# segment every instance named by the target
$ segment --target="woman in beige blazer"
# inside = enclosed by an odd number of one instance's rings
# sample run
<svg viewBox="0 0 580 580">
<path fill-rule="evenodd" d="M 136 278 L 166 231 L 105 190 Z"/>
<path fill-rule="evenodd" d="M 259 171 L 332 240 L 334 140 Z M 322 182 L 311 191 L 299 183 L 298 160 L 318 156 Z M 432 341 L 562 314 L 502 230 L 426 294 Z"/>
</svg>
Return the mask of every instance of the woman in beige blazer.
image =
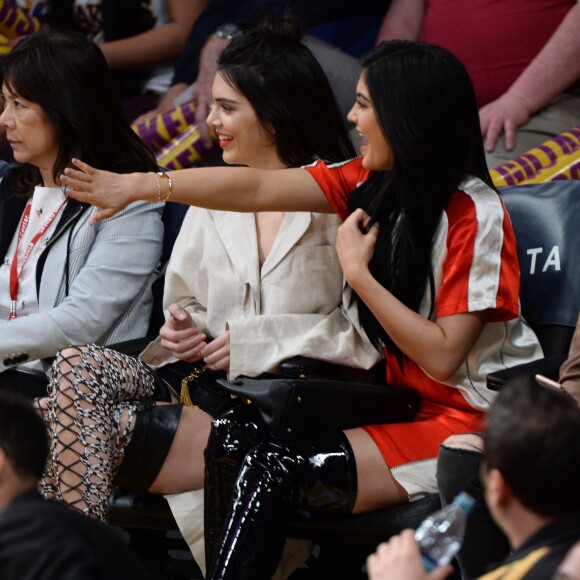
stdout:
<svg viewBox="0 0 580 580">
<path fill-rule="evenodd" d="M 203 458 L 212 416 L 224 405 L 213 389 L 197 389 L 191 394 L 198 408 L 154 402 L 157 386 L 175 370 L 201 360 L 211 369 L 225 371 L 232 377 L 241 374 L 255 375 L 275 370 L 281 360 L 298 353 L 367 369 L 380 358 L 350 315 L 350 298 L 343 293 L 344 281 L 334 246 L 338 218 L 315 213 L 294 214 L 275 212 L 242 215 L 191 208 L 183 224 L 168 269 L 165 294 L 166 320 L 158 338 L 142 353 L 140 361 L 113 350 L 93 346 L 65 348 L 54 363 L 50 398 L 41 404 L 50 411 L 51 452 L 43 491 L 94 517 L 105 519 L 113 477 L 125 488 L 146 489 L 159 493 L 176 493 L 203 487 Z M 264 29 L 236 37 L 222 55 L 213 87 L 214 105 L 207 121 L 216 129 L 225 163 L 268 169 L 305 165 L 320 157 L 332 163 L 355 155 L 327 80 L 315 59 L 293 31 Z M 169 191 L 171 181 L 160 185 Z M 152 367 L 163 367 L 157 374 Z"/>
</svg>

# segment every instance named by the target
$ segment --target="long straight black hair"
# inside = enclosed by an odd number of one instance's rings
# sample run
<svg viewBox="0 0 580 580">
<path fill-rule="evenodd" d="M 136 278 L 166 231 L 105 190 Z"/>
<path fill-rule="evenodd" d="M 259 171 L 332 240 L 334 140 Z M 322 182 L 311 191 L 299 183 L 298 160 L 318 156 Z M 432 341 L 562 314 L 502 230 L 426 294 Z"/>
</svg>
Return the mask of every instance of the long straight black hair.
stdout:
<svg viewBox="0 0 580 580">
<path fill-rule="evenodd" d="M 59 152 L 52 171 L 53 176 L 56 182 L 73 157 L 79 158 L 101 169 L 123 171 L 154 171 L 157 167 L 154 155 L 132 129 L 123 114 L 118 96 L 103 54 L 93 42 L 76 32 L 39 32 L 21 40 L 12 51 L 0 60 L 0 81 L 14 94 L 39 105 L 43 110 L 55 134 L 59 147 Z M 38 168 L 29 164 L 21 164 L 8 172 L 6 177 L 20 194 L 31 195 L 34 187 L 42 182 Z"/>
<path fill-rule="evenodd" d="M 349 209 L 373 207 L 373 218 L 379 225 L 377 245 L 369 267 L 374 277 L 396 297 L 416 313 L 427 291 L 430 295 L 431 312 L 434 308 L 435 292 L 431 258 L 434 236 L 448 202 L 462 180 L 471 174 L 493 187 L 486 163 L 474 90 L 465 68 L 455 56 L 441 48 L 412 41 L 390 41 L 381 44 L 363 60 L 363 76 L 382 134 L 392 150 L 393 166 L 387 171 L 374 173 L 367 182 L 350 194 Z M 388 351 L 395 354 L 400 364 L 405 360 L 403 355 L 361 299 L 356 296 L 361 324 L 376 347 L 384 345 Z"/>
<path fill-rule="evenodd" d="M 311 52 L 300 42 L 301 26 L 291 15 L 287 15 L 282 23 L 266 22 L 259 28 L 242 34 L 234 38 L 224 50 L 218 60 L 218 71 L 231 86 L 245 96 L 252 106 L 261 125 L 275 144 L 279 158 L 290 168 L 308 164 L 317 159 L 323 159 L 330 162 L 338 162 L 356 155 L 328 80 L 322 68 Z"/>
</svg>

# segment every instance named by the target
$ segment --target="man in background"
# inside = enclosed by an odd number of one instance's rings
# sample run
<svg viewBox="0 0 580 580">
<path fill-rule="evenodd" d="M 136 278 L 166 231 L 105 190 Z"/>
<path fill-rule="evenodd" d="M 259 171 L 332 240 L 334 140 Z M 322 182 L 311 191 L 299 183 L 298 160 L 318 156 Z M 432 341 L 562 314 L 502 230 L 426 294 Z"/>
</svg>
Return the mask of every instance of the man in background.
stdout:
<svg viewBox="0 0 580 580">
<path fill-rule="evenodd" d="M 0 579 L 5 580 L 146 580 L 151 578 L 147 570 L 130 550 L 118 533 L 64 505 L 44 500 L 37 490 L 38 482 L 43 472 L 48 452 L 48 440 L 45 425 L 26 399 L 1 393 L 0 398 Z"/>
</svg>

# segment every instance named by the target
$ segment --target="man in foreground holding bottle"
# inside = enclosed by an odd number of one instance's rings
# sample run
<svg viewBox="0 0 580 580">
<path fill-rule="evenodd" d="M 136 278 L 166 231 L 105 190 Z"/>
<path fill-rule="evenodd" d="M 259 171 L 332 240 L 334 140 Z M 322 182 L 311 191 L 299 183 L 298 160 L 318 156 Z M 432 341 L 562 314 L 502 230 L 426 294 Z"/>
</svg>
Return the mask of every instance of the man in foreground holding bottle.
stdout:
<svg viewBox="0 0 580 580">
<path fill-rule="evenodd" d="M 502 390 L 488 412 L 486 420 L 485 459 L 482 476 L 487 503 L 494 519 L 508 537 L 513 551 L 503 562 L 480 580 L 494 580 L 505 577 L 530 580 L 545 580 L 551 578 L 568 551 L 580 537 L 580 413 L 580 409 L 571 398 L 549 388 L 540 387 L 531 379 L 511 385 Z M 412 530 L 407 530 L 380 546 L 367 562 L 370 580 L 438 580 L 446 577 L 453 571 L 450 565 L 441 566 L 429 573 L 425 571 L 421 557 L 421 548 Z"/>
</svg>

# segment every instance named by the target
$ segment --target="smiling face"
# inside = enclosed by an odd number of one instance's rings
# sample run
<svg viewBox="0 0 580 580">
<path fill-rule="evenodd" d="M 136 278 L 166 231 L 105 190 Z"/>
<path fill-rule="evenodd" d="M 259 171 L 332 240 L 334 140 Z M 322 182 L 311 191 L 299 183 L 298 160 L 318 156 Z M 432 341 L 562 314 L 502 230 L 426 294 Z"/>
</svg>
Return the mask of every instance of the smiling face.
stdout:
<svg viewBox="0 0 580 580">
<path fill-rule="evenodd" d="M 216 73 L 212 89 L 214 104 L 207 118 L 208 125 L 214 127 L 223 151 L 223 158 L 226 163 L 250 166 L 256 168 L 268 168 L 281 167 L 281 162 L 278 157 L 275 144 L 270 136 L 261 125 L 253 108 L 245 96 L 225 81 L 221 74 Z"/>
<path fill-rule="evenodd" d="M 54 185 L 52 181 L 52 169 L 59 152 L 59 148 L 53 128 L 40 105 L 24 99 L 13 93 L 7 85 L 3 83 L 2 90 L 3 111 L 0 116 L 0 124 L 5 128 L 7 139 L 12 149 L 15 160 L 21 163 L 28 163 L 39 168 L 44 181 L 45 186 Z"/>
<path fill-rule="evenodd" d="M 375 110 L 372 103 L 362 74 L 357 85 L 356 101 L 348 115 L 348 120 L 355 124 L 356 129 L 361 138 L 360 143 L 360 151 L 363 157 L 363 165 L 366 169 L 374 171 L 387 170 L 392 168 L 394 160 L 392 150 L 385 138 L 377 119 Z"/>
</svg>

